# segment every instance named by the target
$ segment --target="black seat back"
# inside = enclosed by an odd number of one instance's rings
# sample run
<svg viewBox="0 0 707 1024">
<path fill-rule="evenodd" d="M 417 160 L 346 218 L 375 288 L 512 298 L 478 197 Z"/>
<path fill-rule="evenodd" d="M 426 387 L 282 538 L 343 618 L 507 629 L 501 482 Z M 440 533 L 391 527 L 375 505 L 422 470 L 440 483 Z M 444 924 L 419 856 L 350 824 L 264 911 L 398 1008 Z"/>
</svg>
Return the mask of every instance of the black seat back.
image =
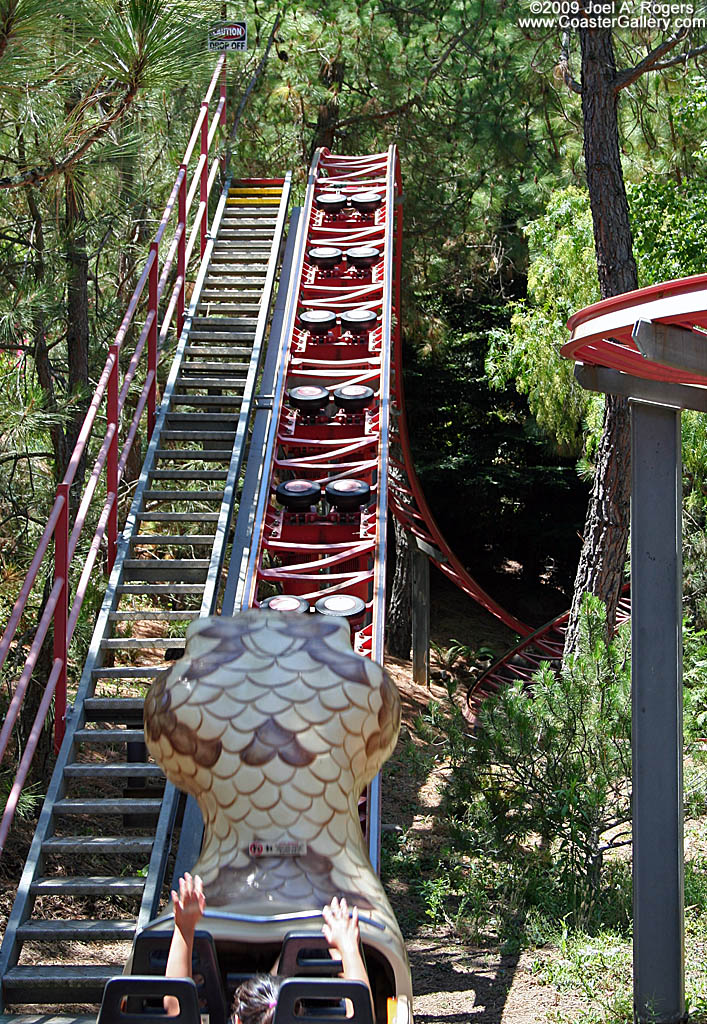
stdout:
<svg viewBox="0 0 707 1024">
<path fill-rule="evenodd" d="M 278 997 L 273 1024 L 318 1024 L 340 1024 L 343 1020 L 357 1024 L 373 1024 L 371 1001 L 368 987 L 364 982 L 332 978 L 307 979 L 297 978 L 288 978 L 283 981 Z M 350 999 L 353 1005 L 353 1017 L 345 1018 L 344 999 Z"/>
<path fill-rule="evenodd" d="M 156 1024 L 157 1019 L 168 1019 L 171 1024 L 200 1024 L 199 1000 L 196 987 L 192 979 L 131 975 L 122 975 L 108 980 L 106 984 L 96 1024 Z M 175 996 L 179 1003 L 179 1013 L 168 1018 L 159 1001 L 166 995 Z M 158 1006 L 144 1007 L 147 1000 Z"/>
<path fill-rule="evenodd" d="M 192 975 L 197 987 L 201 1012 L 208 1012 L 211 1024 L 227 1024 L 228 1015 L 224 990 L 213 939 L 210 933 L 204 930 L 196 930 L 194 937 L 192 964 Z M 132 969 L 137 975 L 164 975 L 172 932 L 144 931 L 136 938 L 133 953 Z"/>
<path fill-rule="evenodd" d="M 342 970 L 341 960 L 331 958 L 327 941 L 321 933 L 304 933 L 288 932 L 284 938 L 278 966 L 278 974 L 287 977 L 316 975 L 321 976 L 337 976 Z"/>
</svg>

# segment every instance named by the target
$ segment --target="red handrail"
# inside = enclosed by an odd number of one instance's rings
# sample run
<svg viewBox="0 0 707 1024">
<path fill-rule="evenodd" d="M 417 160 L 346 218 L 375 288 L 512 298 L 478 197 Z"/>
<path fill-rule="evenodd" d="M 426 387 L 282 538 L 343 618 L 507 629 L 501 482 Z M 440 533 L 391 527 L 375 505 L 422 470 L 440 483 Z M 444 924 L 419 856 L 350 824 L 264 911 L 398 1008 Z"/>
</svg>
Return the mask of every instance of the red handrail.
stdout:
<svg viewBox="0 0 707 1024">
<path fill-rule="evenodd" d="M 208 199 L 219 170 L 218 154 L 209 165 L 209 156 L 218 128 L 226 123 L 226 54 L 219 58 L 150 249 L 149 254 L 107 358 L 45 528 L 0 642 L 0 670 L 6 661 L 41 568 L 54 543 L 54 583 L 22 669 L 0 733 L 0 760 L 5 755 L 28 685 L 51 624 L 54 628 L 54 655 L 50 676 L 0 824 L 0 854 L 3 848 L 25 780 L 54 695 L 55 711 L 55 748 L 57 752 L 65 733 L 67 655 L 100 545 L 106 537 L 108 569 L 114 564 L 118 535 L 118 489 L 146 406 L 148 438 L 153 431 L 157 399 L 157 366 L 160 349 L 176 315 L 177 335 L 181 334 L 184 318 L 186 275 L 197 234 L 201 237 L 201 255 L 206 244 Z M 96 459 L 85 487 L 73 524 L 69 524 L 69 491 L 92 434 L 95 421 L 105 398 L 106 427 Z M 82 531 L 104 468 L 107 492 L 71 604 L 70 599 L 70 571 Z M 147 340 L 147 370 L 144 384 L 119 454 L 119 425 L 131 384 L 140 363 Z M 146 318 L 121 385 L 119 356 L 129 328 L 138 309 L 146 284 L 148 289 Z M 175 208 L 178 220 L 168 252 L 160 270 L 160 245 Z M 160 305 L 176 256 L 176 275 L 161 324 Z M 201 151 L 189 185 L 187 168 L 199 137 Z M 209 103 L 218 85 L 219 97 L 212 123 L 208 124 Z M 190 227 L 187 220 L 198 187 L 200 200 Z"/>
</svg>

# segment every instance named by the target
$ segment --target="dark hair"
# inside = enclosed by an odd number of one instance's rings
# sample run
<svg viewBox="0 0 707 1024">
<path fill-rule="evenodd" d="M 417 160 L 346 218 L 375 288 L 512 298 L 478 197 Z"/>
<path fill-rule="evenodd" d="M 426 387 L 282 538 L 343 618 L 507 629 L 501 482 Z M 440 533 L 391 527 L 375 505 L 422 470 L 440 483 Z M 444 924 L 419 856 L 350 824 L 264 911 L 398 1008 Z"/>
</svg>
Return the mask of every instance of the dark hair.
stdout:
<svg viewBox="0 0 707 1024">
<path fill-rule="evenodd" d="M 236 990 L 234 997 L 233 1012 L 242 1024 L 272 1024 L 275 1013 L 275 1006 L 282 981 L 279 977 L 267 974 L 258 974 L 243 982 Z"/>
</svg>

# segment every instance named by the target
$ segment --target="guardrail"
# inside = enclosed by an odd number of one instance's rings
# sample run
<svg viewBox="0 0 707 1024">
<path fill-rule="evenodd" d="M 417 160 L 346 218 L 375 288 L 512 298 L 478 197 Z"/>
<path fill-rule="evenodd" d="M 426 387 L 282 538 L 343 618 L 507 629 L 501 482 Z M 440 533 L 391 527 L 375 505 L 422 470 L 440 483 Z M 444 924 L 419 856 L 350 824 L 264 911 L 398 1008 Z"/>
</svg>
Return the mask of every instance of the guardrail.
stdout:
<svg viewBox="0 0 707 1024">
<path fill-rule="evenodd" d="M 55 710 L 55 749 L 57 753 L 65 732 L 68 653 L 98 553 L 105 539 L 109 572 L 114 564 L 118 534 L 118 504 L 119 488 L 137 432 L 146 410 L 148 441 L 155 423 L 158 355 L 174 320 L 178 337 L 184 322 L 186 271 L 199 237 L 201 259 L 206 247 L 208 228 L 208 200 L 220 168 L 220 153 L 209 164 L 209 157 L 218 128 L 226 123 L 226 54 L 219 58 L 150 249 L 149 254 L 107 358 L 45 528 L 0 642 L 0 670 L 9 656 L 24 611 L 53 541 L 54 566 L 53 584 L 17 683 L 0 734 L 0 761 L 4 757 L 43 644 L 53 623 L 53 663 L 0 824 L 0 853 L 3 848 L 53 697 Z M 71 527 L 69 523 L 69 492 L 91 438 L 99 410 L 105 404 L 106 430 Z M 104 471 L 106 494 L 70 605 L 70 572 L 87 517 Z M 121 385 L 119 357 L 129 330 L 147 286 L 147 314 Z M 130 388 L 146 350 L 146 377 L 119 453 L 121 418 Z M 178 217 L 174 233 L 160 269 L 160 249 L 175 208 Z M 189 165 L 199 142 L 199 156 L 189 184 Z M 160 306 L 171 281 L 171 291 L 160 323 Z M 199 201 L 189 229 L 187 222 L 198 189 Z M 218 87 L 220 96 L 211 115 L 212 101 Z"/>
</svg>

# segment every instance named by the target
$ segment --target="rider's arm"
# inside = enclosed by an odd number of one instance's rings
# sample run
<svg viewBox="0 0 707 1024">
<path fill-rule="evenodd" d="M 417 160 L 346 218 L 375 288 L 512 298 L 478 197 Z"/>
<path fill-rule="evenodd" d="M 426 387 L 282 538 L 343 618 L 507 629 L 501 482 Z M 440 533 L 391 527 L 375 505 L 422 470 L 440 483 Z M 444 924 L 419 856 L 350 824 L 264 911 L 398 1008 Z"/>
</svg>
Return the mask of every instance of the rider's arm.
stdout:
<svg viewBox="0 0 707 1024">
<path fill-rule="evenodd" d="M 175 923 L 173 936 L 171 941 L 165 973 L 165 977 L 180 978 L 190 978 L 192 969 L 192 955 L 195 930 L 205 908 L 205 899 L 201 879 L 186 873 L 179 881 L 179 894 L 173 890 L 171 894 Z M 176 996 L 164 996 L 164 1007 L 168 1015 L 173 1016 L 179 1014 L 179 1002 Z"/>
</svg>

